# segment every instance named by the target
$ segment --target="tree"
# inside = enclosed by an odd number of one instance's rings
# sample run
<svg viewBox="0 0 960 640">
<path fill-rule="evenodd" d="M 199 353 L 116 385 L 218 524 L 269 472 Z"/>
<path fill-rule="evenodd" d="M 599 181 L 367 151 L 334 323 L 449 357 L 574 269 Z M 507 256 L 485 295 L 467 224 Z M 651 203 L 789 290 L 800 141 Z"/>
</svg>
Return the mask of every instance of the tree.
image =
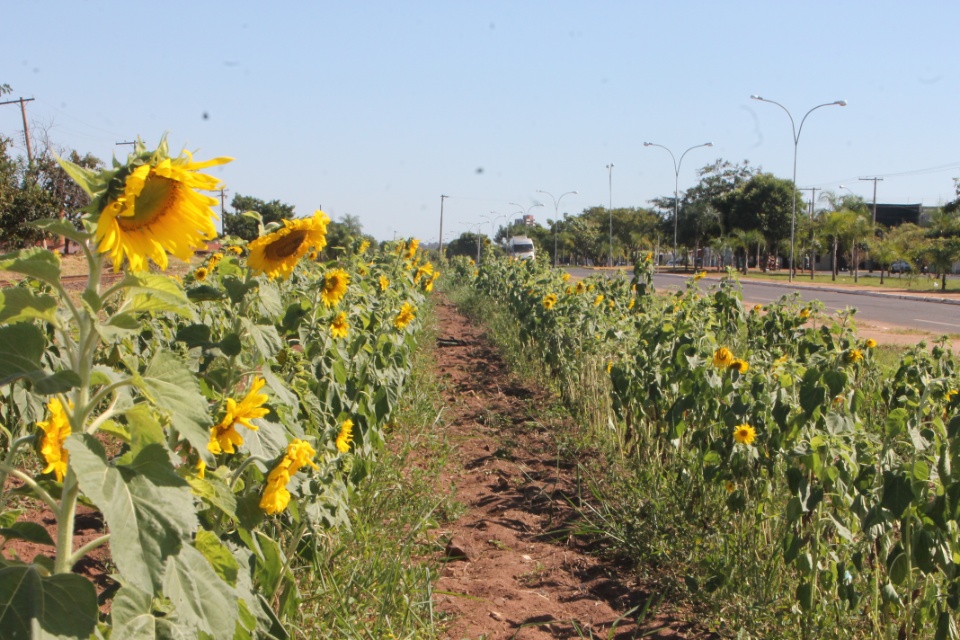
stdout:
<svg viewBox="0 0 960 640">
<path fill-rule="evenodd" d="M 943 206 L 943 212 L 952 214 L 960 212 L 960 178 L 954 178 L 957 198 L 954 200 L 947 203 Z"/>
<path fill-rule="evenodd" d="M 486 235 L 472 232 L 464 232 L 457 238 L 445 245 L 444 250 L 446 258 L 449 259 L 455 256 L 466 256 L 476 261 L 478 254 L 489 251 L 490 241 Z"/>
<path fill-rule="evenodd" d="M 952 269 L 955 262 L 960 261 L 960 214 L 939 209 L 931 215 L 930 224 L 926 232 L 927 243 L 922 253 L 923 257 L 941 278 L 941 290 L 946 290 L 946 276 Z"/>
<path fill-rule="evenodd" d="M 363 228 L 359 217 L 351 214 L 344 214 L 339 221 L 331 221 L 327 228 L 327 244 L 324 251 L 334 254 L 345 253 L 348 249 L 354 250 L 364 239 L 372 243 L 375 239 L 371 236 L 363 234 Z"/>
<path fill-rule="evenodd" d="M 763 234 L 768 246 L 775 247 L 783 240 L 790 237 L 793 207 L 793 200 L 796 199 L 797 208 L 803 210 L 803 204 L 798 193 L 794 192 L 793 183 L 789 180 L 778 178 L 768 173 L 758 173 L 737 188 L 724 196 L 721 210 L 724 228 L 737 228 L 747 230 L 758 230 Z"/>
<path fill-rule="evenodd" d="M 260 214 L 264 225 L 271 223 L 294 218 L 294 206 L 282 202 L 276 199 L 266 202 L 258 198 L 236 194 L 231 201 L 231 206 L 234 210 L 233 214 L 224 213 L 223 220 L 223 229 L 224 235 L 233 235 L 248 241 L 256 239 L 259 235 L 257 224 L 253 219 L 239 214 L 246 211 L 255 211 Z"/>
</svg>

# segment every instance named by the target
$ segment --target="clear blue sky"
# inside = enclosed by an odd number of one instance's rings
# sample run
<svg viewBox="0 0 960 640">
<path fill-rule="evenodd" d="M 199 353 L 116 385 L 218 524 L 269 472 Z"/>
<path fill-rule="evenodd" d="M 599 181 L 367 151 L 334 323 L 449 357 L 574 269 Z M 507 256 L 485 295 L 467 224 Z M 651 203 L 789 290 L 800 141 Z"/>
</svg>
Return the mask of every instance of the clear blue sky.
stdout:
<svg viewBox="0 0 960 640">
<path fill-rule="evenodd" d="M 428 243 L 439 237 L 440 194 L 446 194 L 444 238 L 447 242 L 477 223 L 543 202 L 531 211 L 541 223 L 554 216 L 552 200 L 536 191 L 580 191 L 561 200 L 560 214 L 609 203 L 612 162 L 612 206 L 647 206 L 649 199 L 673 193 L 675 173 L 669 154 L 642 142 L 664 144 L 678 156 L 688 147 L 712 140 L 714 147 L 690 151 L 678 174 L 681 191 L 695 184 L 696 169 L 718 158 L 742 161 L 790 179 L 794 147 L 788 116 L 778 107 L 749 99 L 755 93 L 784 104 L 797 121 L 815 105 L 845 98 L 849 106 L 820 108 L 808 117 L 799 140 L 798 186 L 837 190 L 841 183 L 871 201 L 873 184 L 857 178 L 879 176 L 878 201 L 935 205 L 955 198 L 954 177 L 960 177 L 960 54 L 957 47 L 958 2 L 672 2 L 457 1 L 415 2 L 106 2 L 60 1 L 4 2 L 1 83 L 12 85 L 14 97 L 36 98 L 26 106 L 35 137 L 44 129 L 55 144 L 108 159 L 129 149 L 114 144 L 140 136 L 152 146 L 167 131 L 172 149 L 189 148 L 201 159 L 227 154 L 237 160 L 213 172 L 235 193 L 293 203 L 299 216 L 311 214 L 320 204 L 334 220 L 351 213 L 378 239 L 413 235 Z M 0 132 L 23 146 L 19 107 L 0 106 Z"/>
</svg>

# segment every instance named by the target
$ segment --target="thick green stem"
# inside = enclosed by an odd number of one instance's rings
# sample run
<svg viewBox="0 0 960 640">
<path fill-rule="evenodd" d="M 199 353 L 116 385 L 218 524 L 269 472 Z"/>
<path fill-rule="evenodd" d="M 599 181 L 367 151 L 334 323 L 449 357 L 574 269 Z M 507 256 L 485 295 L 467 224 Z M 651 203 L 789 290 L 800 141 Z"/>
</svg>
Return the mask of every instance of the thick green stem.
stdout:
<svg viewBox="0 0 960 640">
<path fill-rule="evenodd" d="M 33 480 L 33 478 L 23 472 L 4 463 L 0 463 L 0 472 L 17 478 L 30 488 L 36 497 L 42 501 L 56 514 L 59 504 L 49 493 Z"/>
<path fill-rule="evenodd" d="M 54 566 L 54 573 L 69 573 L 72 568 L 71 558 L 73 557 L 73 540 L 76 506 L 79 495 L 79 485 L 73 470 L 68 468 L 68 472 L 64 479 L 61 502 L 56 512 L 57 516 L 56 556 Z"/>
<path fill-rule="evenodd" d="M 111 536 L 110 534 L 106 534 L 91 541 L 85 545 L 77 549 L 68 560 L 68 564 L 70 569 L 78 562 L 89 553 L 109 542 Z"/>
</svg>

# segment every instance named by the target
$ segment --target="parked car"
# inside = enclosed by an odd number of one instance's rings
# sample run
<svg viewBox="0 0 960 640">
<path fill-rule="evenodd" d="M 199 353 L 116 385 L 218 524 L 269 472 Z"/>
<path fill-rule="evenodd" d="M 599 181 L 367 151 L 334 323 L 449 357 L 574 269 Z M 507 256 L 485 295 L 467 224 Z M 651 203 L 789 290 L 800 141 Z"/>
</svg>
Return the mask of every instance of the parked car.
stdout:
<svg viewBox="0 0 960 640">
<path fill-rule="evenodd" d="M 910 263 L 904 260 L 897 260 L 892 263 L 889 270 L 890 273 L 906 273 L 912 270 Z"/>
</svg>

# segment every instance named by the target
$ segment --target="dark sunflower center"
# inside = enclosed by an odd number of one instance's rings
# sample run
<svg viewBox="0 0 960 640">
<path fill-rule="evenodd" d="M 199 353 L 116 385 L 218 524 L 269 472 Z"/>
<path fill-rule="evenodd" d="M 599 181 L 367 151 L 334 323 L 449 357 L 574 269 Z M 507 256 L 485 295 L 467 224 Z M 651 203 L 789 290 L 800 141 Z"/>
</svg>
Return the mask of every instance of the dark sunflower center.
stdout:
<svg viewBox="0 0 960 640">
<path fill-rule="evenodd" d="M 167 178 L 151 174 L 146 179 L 142 190 L 133 203 L 133 215 L 120 217 L 117 221 L 121 228 L 127 231 L 132 231 L 150 225 L 175 209 L 179 200 L 183 186 L 180 182 Z"/>
<path fill-rule="evenodd" d="M 271 260 L 282 260 L 295 254 L 301 246 L 308 232 L 302 230 L 295 230 L 269 244 L 265 250 L 266 257 Z"/>
</svg>

